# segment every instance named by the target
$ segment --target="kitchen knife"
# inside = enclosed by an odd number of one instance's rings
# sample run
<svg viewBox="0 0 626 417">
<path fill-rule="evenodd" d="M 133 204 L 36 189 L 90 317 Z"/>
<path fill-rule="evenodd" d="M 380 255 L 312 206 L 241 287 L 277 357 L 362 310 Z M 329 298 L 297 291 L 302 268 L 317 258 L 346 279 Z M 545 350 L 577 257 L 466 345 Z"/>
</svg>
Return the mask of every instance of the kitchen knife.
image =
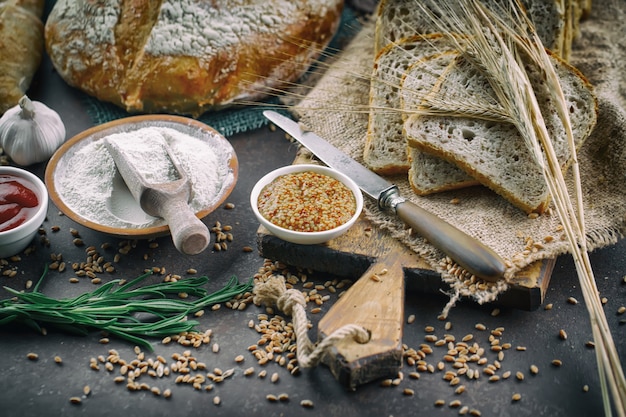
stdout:
<svg viewBox="0 0 626 417">
<path fill-rule="evenodd" d="M 276 112 L 268 110 L 263 113 L 265 117 L 282 129 L 307 148 L 326 165 L 343 173 L 353 179 L 365 194 L 377 201 L 379 207 L 382 211 L 396 215 L 416 232 L 470 273 L 485 280 L 494 282 L 503 277 L 505 266 L 503 259 L 491 249 L 433 214 L 402 197 L 397 186 L 389 182 L 362 165 L 314 133 L 305 129 L 297 122 Z"/>
</svg>

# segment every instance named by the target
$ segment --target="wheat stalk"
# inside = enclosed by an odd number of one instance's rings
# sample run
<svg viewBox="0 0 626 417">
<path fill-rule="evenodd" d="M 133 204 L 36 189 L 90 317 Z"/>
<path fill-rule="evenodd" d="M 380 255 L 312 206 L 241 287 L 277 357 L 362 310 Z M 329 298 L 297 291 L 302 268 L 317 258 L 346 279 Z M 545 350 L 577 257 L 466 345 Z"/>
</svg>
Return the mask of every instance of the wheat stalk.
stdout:
<svg viewBox="0 0 626 417">
<path fill-rule="evenodd" d="M 600 300 L 587 249 L 582 195 L 578 164 L 571 125 L 559 79 L 540 40 L 516 0 L 508 0 L 497 13 L 487 8 L 478 0 L 460 0 L 452 6 L 447 1 L 437 7 L 436 13 L 418 3 L 449 38 L 470 62 L 487 77 L 498 100 L 522 135 L 528 148 L 543 171 L 544 176 L 558 215 L 564 227 L 575 264 L 592 327 L 599 373 L 602 389 L 605 415 L 612 416 L 611 398 L 619 416 L 624 416 L 626 412 L 626 382 L 623 371 Z M 542 71 L 566 133 L 572 159 L 571 163 L 575 186 L 573 202 L 569 194 L 560 163 L 556 157 L 551 140 L 524 65 L 529 60 Z M 450 109 L 449 116 L 458 115 L 458 109 Z M 462 39 L 450 34 L 464 34 Z M 434 113 L 442 113 L 441 108 Z"/>
<path fill-rule="evenodd" d="M 486 97 L 473 101 L 458 97 L 457 91 L 453 90 L 445 89 L 440 85 L 436 85 L 431 91 L 424 93 L 416 91 L 407 86 L 406 81 L 402 87 L 404 93 L 414 95 L 413 101 L 420 104 L 412 107 L 404 105 L 402 110 L 405 114 L 424 115 L 434 116 L 438 115 L 449 116 L 469 117 L 488 121 L 512 123 L 511 118 L 505 108 L 500 105 L 495 98 L 490 97 Z M 453 62 L 448 70 L 454 70 L 455 62 Z"/>
</svg>

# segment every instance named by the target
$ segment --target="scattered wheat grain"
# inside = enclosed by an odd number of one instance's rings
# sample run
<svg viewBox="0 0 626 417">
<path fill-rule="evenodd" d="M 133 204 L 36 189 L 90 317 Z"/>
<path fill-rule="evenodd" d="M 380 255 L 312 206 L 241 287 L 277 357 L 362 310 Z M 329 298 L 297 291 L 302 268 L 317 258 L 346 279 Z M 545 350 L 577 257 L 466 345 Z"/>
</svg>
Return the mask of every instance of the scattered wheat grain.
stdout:
<svg viewBox="0 0 626 417">
<path fill-rule="evenodd" d="M 462 404 L 460 400 L 454 400 L 450 402 L 449 405 L 450 408 L 457 408 L 461 407 Z"/>
</svg>

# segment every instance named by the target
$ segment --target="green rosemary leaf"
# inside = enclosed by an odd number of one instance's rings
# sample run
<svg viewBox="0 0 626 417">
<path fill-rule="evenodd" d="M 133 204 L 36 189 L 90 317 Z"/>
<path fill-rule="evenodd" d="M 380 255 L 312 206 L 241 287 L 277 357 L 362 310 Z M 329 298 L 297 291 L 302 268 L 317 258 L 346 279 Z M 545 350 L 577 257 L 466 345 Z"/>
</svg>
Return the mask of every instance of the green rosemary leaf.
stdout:
<svg viewBox="0 0 626 417">
<path fill-rule="evenodd" d="M 10 323 L 15 320 L 19 318 L 18 314 L 7 314 L 7 315 L 0 317 L 0 325 L 5 325 Z"/>
<path fill-rule="evenodd" d="M 151 343 L 145 339 L 125 332 L 114 329 L 108 329 L 109 333 L 114 336 L 118 337 L 136 345 L 143 347 L 151 351 L 153 350 Z"/>
<path fill-rule="evenodd" d="M 42 333 L 42 330 L 38 322 L 30 318 L 25 318 L 25 319 L 21 321 L 27 326 L 34 330 L 34 331 L 38 333 Z"/>
<path fill-rule="evenodd" d="M 43 281 L 45 277 L 46 277 L 49 270 L 49 265 L 46 263 L 44 266 L 44 270 L 42 274 L 39 279 L 35 285 L 33 289 L 33 292 L 39 292 L 39 287 Z"/>
<path fill-rule="evenodd" d="M 97 289 L 89 293 L 85 293 L 73 299 L 75 304 L 79 304 L 85 300 L 91 298 L 96 298 L 104 296 L 112 292 L 114 288 L 118 285 L 119 280 L 115 280 L 100 285 Z"/>
<path fill-rule="evenodd" d="M 187 320 L 188 315 L 213 304 L 226 301 L 252 288 L 253 279 L 241 284 L 234 276 L 220 289 L 210 294 L 202 287 L 210 280 L 206 276 L 183 279 L 176 282 L 141 285 L 144 280 L 153 273 L 149 272 L 121 285 L 121 280 L 111 281 L 90 292 L 66 299 L 55 299 L 37 291 L 47 272 L 46 267 L 33 292 L 27 293 L 4 287 L 14 298 L 0 301 L 0 325 L 12 323 L 22 323 L 40 332 L 42 323 L 73 333 L 86 334 L 91 330 L 102 330 L 131 342 L 152 349 L 146 337 L 161 337 L 193 330 L 199 323 L 193 320 Z M 198 298 L 180 300 L 168 295 L 184 293 Z"/>
<path fill-rule="evenodd" d="M 5 286 L 4 289 L 11 293 L 18 299 L 29 303 L 41 305 L 50 305 L 58 303 L 58 301 L 50 298 L 41 293 L 32 292 L 30 293 L 21 292 Z"/>
<path fill-rule="evenodd" d="M 123 285 L 120 285 L 118 289 L 114 291 L 116 292 L 125 292 L 136 286 L 142 281 L 152 274 L 152 273 L 153 272 L 149 271 L 134 279 L 130 281 Z"/>
<path fill-rule="evenodd" d="M 112 324 L 107 327 L 108 330 L 117 330 L 126 332 L 132 334 L 140 333 L 147 336 L 162 336 L 176 334 L 185 331 L 189 331 L 199 324 L 196 320 L 187 320 L 185 314 L 175 316 L 171 317 L 155 322 L 116 323 Z"/>
</svg>

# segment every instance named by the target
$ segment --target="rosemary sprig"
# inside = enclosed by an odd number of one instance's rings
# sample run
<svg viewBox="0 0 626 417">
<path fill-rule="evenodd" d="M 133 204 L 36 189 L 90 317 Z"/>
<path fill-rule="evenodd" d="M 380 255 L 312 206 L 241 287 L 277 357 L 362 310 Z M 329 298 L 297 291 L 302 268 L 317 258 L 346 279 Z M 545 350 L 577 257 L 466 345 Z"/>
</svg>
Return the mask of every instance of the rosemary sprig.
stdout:
<svg viewBox="0 0 626 417">
<path fill-rule="evenodd" d="M 214 304 L 227 301 L 252 288 L 253 282 L 240 283 L 235 277 L 231 278 L 225 286 L 216 292 L 208 293 L 202 286 L 208 282 L 207 276 L 188 278 L 175 282 L 140 285 L 153 272 L 148 272 L 127 283 L 120 280 L 113 280 L 92 291 L 68 299 L 54 299 L 39 291 L 39 287 L 47 273 L 47 266 L 33 291 L 27 293 L 4 287 L 14 297 L 0 301 L 0 326 L 12 323 L 21 323 L 41 332 L 41 326 L 45 324 L 70 332 L 85 335 L 91 330 L 101 330 L 148 349 L 153 349 L 148 337 L 163 337 L 194 329 L 199 322 L 187 319 L 188 315 Z M 197 298 L 191 301 L 170 298 L 171 294 L 186 293 Z"/>
</svg>

